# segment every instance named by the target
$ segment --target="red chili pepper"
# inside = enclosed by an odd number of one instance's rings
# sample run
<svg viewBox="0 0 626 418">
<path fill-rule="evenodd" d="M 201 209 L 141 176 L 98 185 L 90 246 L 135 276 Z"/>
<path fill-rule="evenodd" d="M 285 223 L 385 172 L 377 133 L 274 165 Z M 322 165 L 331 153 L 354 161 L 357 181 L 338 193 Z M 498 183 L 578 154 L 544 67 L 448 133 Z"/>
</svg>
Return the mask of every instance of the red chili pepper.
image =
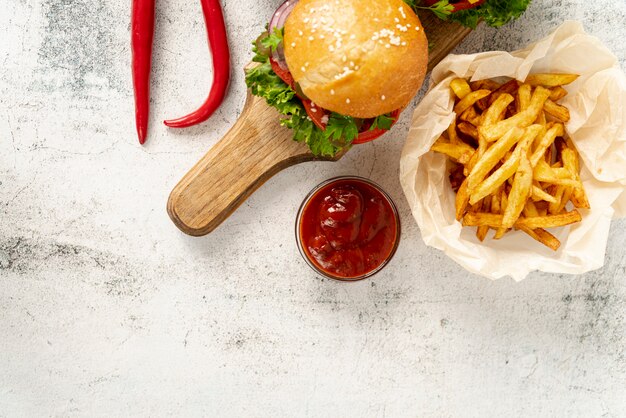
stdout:
<svg viewBox="0 0 626 418">
<path fill-rule="evenodd" d="M 136 127 L 140 144 L 144 144 L 147 134 L 149 115 L 151 59 L 154 29 L 155 0 L 133 0 L 131 15 L 131 39 L 132 61 L 132 70 L 135 101 L 135 111 Z"/>
<path fill-rule="evenodd" d="M 219 0 L 201 0 L 201 2 L 207 30 L 209 45 L 213 56 L 213 83 L 208 97 L 201 107 L 186 116 L 177 119 L 164 121 L 166 126 L 174 128 L 182 128 L 192 126 L 203 122 L 209 118 L 222 103 L 226 93 L 229 82 L 230 74 L 230 56 L 224 18 L 221 6 Z"/>
</svg>

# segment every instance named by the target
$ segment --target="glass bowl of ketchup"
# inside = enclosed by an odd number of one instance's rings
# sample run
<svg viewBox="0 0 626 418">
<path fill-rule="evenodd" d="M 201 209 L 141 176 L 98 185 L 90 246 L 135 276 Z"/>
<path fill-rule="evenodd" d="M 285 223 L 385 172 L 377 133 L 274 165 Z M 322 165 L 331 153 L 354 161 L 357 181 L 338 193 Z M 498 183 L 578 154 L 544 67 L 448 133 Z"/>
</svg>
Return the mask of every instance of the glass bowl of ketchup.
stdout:
<svg viewBox="0 0 626 418">
<path fill-rule="evenodd" d="M 400 237 L 400 221 L 396 206 L 387 193 L 382 190 L 380 186 L 365 178 L 353 176 L 343 176 L 330 179 L 316 186 L 306 197 L 300 207 L 296 221 L 296 237 L 299 250 L 304 259 L 314 271 L 327 278 L 345 281 L 355 281 L 370 277 L 381 270 L 392 258 L 397 248 Z"/>
</svg>

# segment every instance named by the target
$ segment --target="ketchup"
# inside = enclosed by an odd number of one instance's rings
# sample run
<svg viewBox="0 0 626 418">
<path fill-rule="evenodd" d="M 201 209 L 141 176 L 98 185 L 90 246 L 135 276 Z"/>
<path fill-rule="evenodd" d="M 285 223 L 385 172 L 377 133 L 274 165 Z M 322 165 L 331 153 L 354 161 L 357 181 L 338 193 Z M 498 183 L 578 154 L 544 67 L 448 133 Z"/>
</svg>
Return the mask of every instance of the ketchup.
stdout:
<svg viewBox="0 0 626 418">
<path fill-rule="evenodd" d="M 375 272 L 391 258 L 396 248 L 399 236 L 399 222 L 397 212 L 389 197 L 376 186 L 364 179 L 352 177 L 337 178 L 320 186 L 303 205 L 300 211 L 298 229 L 299 244 L 303 254 L 314 267 L 330 277 L 342 279 L 357 279 L 366 277 Z"/>
</svg>

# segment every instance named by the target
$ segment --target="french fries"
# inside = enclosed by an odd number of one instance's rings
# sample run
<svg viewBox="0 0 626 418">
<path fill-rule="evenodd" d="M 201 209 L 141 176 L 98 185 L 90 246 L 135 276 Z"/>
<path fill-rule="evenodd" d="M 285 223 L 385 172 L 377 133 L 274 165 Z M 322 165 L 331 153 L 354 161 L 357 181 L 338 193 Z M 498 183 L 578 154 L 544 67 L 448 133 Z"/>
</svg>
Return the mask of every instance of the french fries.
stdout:
<svg viewBox="0 0 626 418">
<path fill-rule="evenodd" d="M 582 221 L 582 216 L 578 209 L 589 209 L 590 205 L 580 178 L 580 159 L 574 144 L 566 135 L 564 123 L 570 120 L 569 110 L 557 102 L 568 94 L 563 86 L 575 81 L 578 76 L 573 74 L 532 74 L 522 83 L 514 79 L 502 84 L 492 80 L 469 81 L 455 78 L 449 85 L 454 96 L 456 118 L 444 134 L 436 141 L 430 150 L 447 155 L 452 161 L 450 180 L 456 192 L 454 217 L 464 225 L 477 227 L 476 237 L 483 242 L 491 229 L 495 230 L 494 239 L 501 239 L 509 230 L 519 230 L 556 252 L 562 243 L 546 229 L 569 225 Z"/>
</svg>

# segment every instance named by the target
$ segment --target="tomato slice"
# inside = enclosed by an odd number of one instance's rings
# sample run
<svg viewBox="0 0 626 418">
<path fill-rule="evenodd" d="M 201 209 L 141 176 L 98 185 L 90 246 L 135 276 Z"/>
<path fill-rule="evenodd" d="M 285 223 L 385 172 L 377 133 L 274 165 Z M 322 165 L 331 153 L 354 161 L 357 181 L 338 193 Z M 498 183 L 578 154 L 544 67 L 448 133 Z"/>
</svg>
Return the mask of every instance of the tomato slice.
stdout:
<svg viewBox="0 0 626 418">
<path fill-rule="evenodd" d="M 286 69 L 281 68 L 279 64 L 274 60 L 270 57 L 270 62 L 272 69 L 276 75 L 280 78 L 287 84 L 295 91 L 295 81 L 291 73 Z"/>
<path fill-rule="evenodd" d="M 384 134 L 388 132 L 388 130 L 378 128 L 371 130 L 367 129 L 359 133 L 358 137 L 351 144 L 361 144 L 369 142 L 374 140 L 378 138 Z M 398 109 L 394 111 L 389 115 L 395 120 L 392 123 L 392 127 L 396 123 L 402 110 L 403 109 Z"/>
<path fill-rule="evenodd" d="M 311 100 L 301 97 L 296 94 L 302 102 L 307 114 L 316 126 L 325 131 L 326 127 L 322 120 L 328 113 L 325 109 L 317 106 L 313 106 L 313 102 Z M 295 81 L 292 75 L 288 70 L 281 68 L 279 64 L 274 60 L 270 58 L 272 69 L 276 74 L 279 77 L 295 91 Z"/>
<path fill-rule="evenodd" d="M 311 100 L 301 98 L 301 100 L 309 117 L 310 117 L 314 124 L 322 130 L 326 130 L 326 125 L 323 121 L 324 116 L 329 114 L 326 110 L 318 106 L 314 106 Z"/>
</svg>

